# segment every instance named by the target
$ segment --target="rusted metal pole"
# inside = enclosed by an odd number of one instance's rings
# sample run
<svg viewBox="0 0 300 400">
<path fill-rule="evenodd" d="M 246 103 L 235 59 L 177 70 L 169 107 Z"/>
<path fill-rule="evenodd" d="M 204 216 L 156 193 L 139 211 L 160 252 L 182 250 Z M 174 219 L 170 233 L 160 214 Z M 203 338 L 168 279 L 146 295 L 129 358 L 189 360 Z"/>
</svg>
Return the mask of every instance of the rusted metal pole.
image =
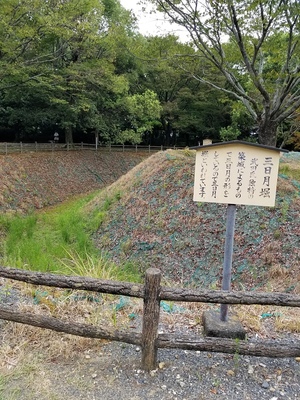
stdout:
<svg viewBox="0 0 300 400">
<path fill-rule="evenodd" d="M 230 291 L 231 286 L 231 277 L 232 261 L 234 238 L 235 223 L 236 209 L 236 204 L 228 204 L 227 209 L 226 233 L 224 253 L 223 276 L 222 286 L 222 290 Z M 220 313 L 220 317 L 221 321 L 226 322 L 228 319 L 228 304 L 221 304 Z"/>
<path fill-rule="evenodd" d="M 144 299 L 143 325 L 142 328 L 142 368 L 147 371 L 156 369 L 157 359 L 157 345 L 158 329 L 160 309 L 160 302 L 159 298 L 161 277 L 161 273 L 159 269 L 153 268 L 149 268 L 146 272 L 145 280 Z"/>
</svg>

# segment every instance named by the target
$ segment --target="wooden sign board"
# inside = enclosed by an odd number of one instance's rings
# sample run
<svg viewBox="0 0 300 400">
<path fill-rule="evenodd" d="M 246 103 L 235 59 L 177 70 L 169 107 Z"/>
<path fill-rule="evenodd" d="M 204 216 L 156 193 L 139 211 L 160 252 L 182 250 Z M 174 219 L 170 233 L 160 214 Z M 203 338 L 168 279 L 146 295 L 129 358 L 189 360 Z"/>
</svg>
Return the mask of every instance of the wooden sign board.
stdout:
<svg viewBox="0 0 300 400">
<path fill-rule="evenodd" d="M 194 201 L 203 202 L 234 204 L 265 206 L 274 206 L 275 202 L 280 154 L 281 149 L 244 142 L 237 141 L 219 143 L 197 147 L 194 186 Z"/>
</svg>

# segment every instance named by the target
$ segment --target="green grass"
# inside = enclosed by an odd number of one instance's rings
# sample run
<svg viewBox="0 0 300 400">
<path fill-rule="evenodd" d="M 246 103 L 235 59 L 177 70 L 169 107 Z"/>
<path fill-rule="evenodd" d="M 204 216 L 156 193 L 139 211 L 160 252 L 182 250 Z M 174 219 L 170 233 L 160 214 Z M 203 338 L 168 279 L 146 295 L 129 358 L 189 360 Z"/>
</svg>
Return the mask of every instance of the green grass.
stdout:
<svg viewBox="0 0 300 400">
<path fill-rule="evenodd" d="M 279 173 L 284 175 L 292 179 L 294 179 L 298 181 L 300 181 L 300 170 L 298 166 L 295 166 L 284 163 L 281 163 L 279 167 Z"/>
<path fill-rule="evenodd" d="M 121 199 L 120 193 L 116 193 L 109 198 L 105 198 L 102 205 L 92 211 L 87 211 L 86 205 L 91 201 L 94 195 L 90 195 L 69 201 L 42 212 L 36 212 L 29 215 L 0 215 L 0 259 L 2 264 L 10 267 L 47 272 L 54 272 L 92 276 L 99 278 L 124 280 L 139 281 L 139 275 L 138 268 L 134 265 L 129 263 L 119 266 L 111 262 L 105 254 L 95 247 L 92 237 L 106 217 L 107 212 L 114 202 Z"/>
<path fill-rule="evenodd" d="M 137 282 L 140 282 L 140 274 L 137 265 L 130 262 L 125 263 L 121 265 L 117 265 L 112 261 L 109 258 L 105 253 L 100 253 L 95 256 L 95 255 L 84 254 L 83 256 L 77 253 L 69 253 L 67 259 L 62 260 L 63 270 L 70 274 L 76 274 L 82 276 L 88 276 L 94 278 L 109 280 L 113 280 Z"/>
</svg>

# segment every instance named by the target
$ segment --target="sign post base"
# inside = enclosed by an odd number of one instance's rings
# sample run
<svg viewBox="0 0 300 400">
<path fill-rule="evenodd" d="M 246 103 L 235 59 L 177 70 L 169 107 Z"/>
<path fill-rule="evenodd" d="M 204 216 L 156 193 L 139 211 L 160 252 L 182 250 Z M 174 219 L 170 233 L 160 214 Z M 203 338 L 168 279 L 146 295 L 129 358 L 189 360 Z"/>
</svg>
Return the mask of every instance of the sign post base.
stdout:
<svg viewBox="0 0 300 400">
<path fill-rule="evenodd" d="M 203 319 L 204 335 L 211 337 L 218 337 L 245 340 L 246 336 L 246 332 L 241 323 L 232 316 L 230 314 L 226 322 L 221 321 L 220 318 L 219 313 L 210 311 L 203 312 Z"/>
</svg>

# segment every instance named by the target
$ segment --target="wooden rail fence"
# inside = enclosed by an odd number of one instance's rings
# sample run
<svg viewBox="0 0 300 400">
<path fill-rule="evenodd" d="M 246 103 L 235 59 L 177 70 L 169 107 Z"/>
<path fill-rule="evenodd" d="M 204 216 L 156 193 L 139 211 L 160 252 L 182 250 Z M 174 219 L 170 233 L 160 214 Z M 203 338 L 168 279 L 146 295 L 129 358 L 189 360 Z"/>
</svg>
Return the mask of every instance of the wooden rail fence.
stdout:
<svg viewBox="0 0 300 400">
<path fill-rule="evenodd" d="M 13 307 L 0 305 L 0 318 L 7 320 L 79 336 L 125 342 L 141 346 L 142 352 L 142 368 L 147 371 L 155 369 L 157 365 L 157 348 L 176 348 L 190 350 L 217 352 L 256 356 L 274 357 L 300 357 L 300 341 L 295 340 L 291 341 L 238 341 L 231 339 L 172 334 L 158 334 L 158 329 L 161 300 L 187 302 L 221 303 L 230 304 L 257 304 L 296 307 L 300 307 L 300 296 L 284 293 L 251 292 L 231 291 L 226 292 L 218 290 L 196 290 L 172 288 L 161 286 L 161 273 L 159 269 L 151 268 L 146 271 L 144 285 L 125 282 L 102 280 L 87 277 L 67 276 L 45 273 L 26 271 L 12 268 L 0 267 L 0 276 L 6 278 L 38 285 L 89 291 L 140 298 L 144 301 L 142 333 L 136 333 L 120 330 L 110 330 L 104 327 L 75 323 L 66 322 L 57 318 L 18 312 Z"/>
<path fill-rule="evenodd" d="M 169 149 L 182 149 L 183 147 L 172 146 L 168 146 L 138 145 L 126 145 L 122 144 L 118 145 L 109 144 L 105 145 L 99 145 L 88 143 L 81 142 L 81 143 L 66 144 L 50 142 L 46 143 L 37 143 L 39 142 L 31 143 L 16 142 L 14 143 L 4 142 L 0 142 L 0 155 L 3 154 L 5 155 L 15 153 L 38 152 L 70 151 L 82 150 L 103 151 L 110 152 L 114 151 L 125 152 L 145 152 L 149 153 L 156 152 Z"/>
</svg>

